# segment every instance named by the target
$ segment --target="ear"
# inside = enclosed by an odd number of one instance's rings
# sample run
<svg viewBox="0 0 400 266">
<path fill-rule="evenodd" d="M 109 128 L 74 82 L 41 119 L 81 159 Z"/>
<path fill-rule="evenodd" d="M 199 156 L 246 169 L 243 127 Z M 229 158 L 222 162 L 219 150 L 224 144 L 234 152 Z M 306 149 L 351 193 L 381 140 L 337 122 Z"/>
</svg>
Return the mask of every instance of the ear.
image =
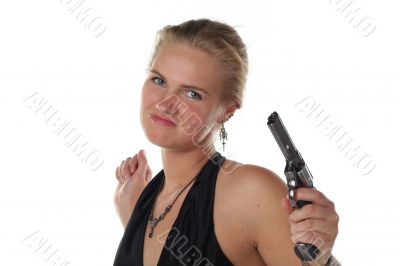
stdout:
<svg viewBox="0 0 400 266">
<path fill-rule="evenodd" d="M 218 123 L 222 124 L 222 122 L 226 122 L 231 118 L 238 107 L 239 106 L 237 102 L 231 102 L 223 107 L 223 112 L 219 118 L 218 121 Z"/>
</svg>

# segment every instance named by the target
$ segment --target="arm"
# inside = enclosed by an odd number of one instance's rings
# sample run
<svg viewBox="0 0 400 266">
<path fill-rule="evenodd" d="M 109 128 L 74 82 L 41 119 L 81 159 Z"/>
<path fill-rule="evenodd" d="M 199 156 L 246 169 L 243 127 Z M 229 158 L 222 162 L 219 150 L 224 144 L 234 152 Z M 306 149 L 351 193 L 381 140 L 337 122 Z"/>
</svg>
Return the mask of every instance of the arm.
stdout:
<svg viewBox="0 0 400 266">
<path fill-rule="evenodd" d="M 325 265 L 337 234 L 337 223 L 336 216 L 338 217 L 333 207 L 321 207 L 319 203 L 326 203 L 326 197 L 321 199 L 317 202 L 308 205 L 309 207 L 305 209 L 292 210 L 287 200 L 287 187 L 280 177 L 271 171 L 265 168 L 257 166 L 250 166 L 243 174 L 250 176 L 247 179 L 252 193 L 249 194 L 246 211 L 247 223 L 254 242 L 257 246 L 258 252 L 266 264 L 270 266 L 302 265 L 300 259 L 294 254 L 294 244 L 300 240 L 306 243 L 310 242 L 307 233 L 312 231 L 315 236 L 320 237 L 325 241 L 323 246 L 315 245 L 319 247 L 322 253 L 325 257 L 320 259 L 318 263 L 312 261 L 307 265 Z M 315 199 L 321 196 L 315 189 L 303 189 L 300 193 L 296 193 L 297 199 L 301 199 L 315 201 Z M 312 190 L 316 192 L 315 194 L 309 192 Z M 317 220 L 316 216 L 321 217 Z"/>
<path fill-rule="evenodd" d="M 116 177 L 118 181 L 118 184 L 114 194 L 114 204 L 118 215 L 124 229 L 125 229 L 138 199 L 143 190 L 150 180 L 152 176 L 152 172 L 148 163 L 145 155 L 139 152 L 131 158 L 130 157 L 123 161 L 122 161 L 120 166 L 116 170 Z"/>
</svg>

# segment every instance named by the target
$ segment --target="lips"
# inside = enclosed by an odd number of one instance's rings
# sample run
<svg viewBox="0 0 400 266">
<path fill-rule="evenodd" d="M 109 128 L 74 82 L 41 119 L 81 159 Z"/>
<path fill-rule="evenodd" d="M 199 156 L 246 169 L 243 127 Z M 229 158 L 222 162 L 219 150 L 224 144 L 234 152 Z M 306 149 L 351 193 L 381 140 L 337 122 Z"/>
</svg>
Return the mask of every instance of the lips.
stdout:
<svg viewBox="0 0 400 266">
<path fill-rule="evenodd" d="M 156 122 L 158 122 L 162 124 L 169 125 L 176 125 L 173 121 L 167 118 L 152 114 L 151 113 L 151 118 Z"/>
</svg>

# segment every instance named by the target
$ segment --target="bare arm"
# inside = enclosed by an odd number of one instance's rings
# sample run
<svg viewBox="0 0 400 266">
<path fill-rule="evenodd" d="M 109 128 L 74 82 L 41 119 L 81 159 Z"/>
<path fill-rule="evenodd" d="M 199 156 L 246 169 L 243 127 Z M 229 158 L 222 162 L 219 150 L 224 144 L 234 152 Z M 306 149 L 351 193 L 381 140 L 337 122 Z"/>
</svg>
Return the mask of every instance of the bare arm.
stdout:
<svg viewBox="0 0 400 266">
<path fill-rule="evenodd" d="M 248 217 L 248 225 L 254 242 L 260 255 L 266 264 L 270 266 L 302 265 L 300 260 L 294 253 L 294 243 L 300 241 L 309 243 L 310 238 L 307 238 L 309 232 L 323 240 L 324 244 L 321 248 L 324 257 L 307 265 L 325 265 L 328 258 L 337 234 L 338 217 L 334 209 L 333 203 L 328 200 L 323 194 L 314 189 L 304 189 L 295 195 L 297 199 L 311 200 L 313 203 L 308 205 L 309 207 L 293 211 L 286 200 L 287 192 L 287 187 L 280 177 L 271 171 L 265 168 L 257 166 L 247 166 L 246 174 L 252 177 L 247 179 L 252 192 L 246 200 L 246 217 Z"/>
<path fill-rule="evenodd" d="M 114 204 L 118 215 L 124 229 L 125 229 L 138 199 L 143 190 L 150 180 L 152 176 L 152 172 L 148 164 L 146 156 L 140 152 L 139 153 L 122 161 L 120 166 L 116 170 L 116 177 L 118 181 L 118 184 L 114 194 Z"/>
</svg>

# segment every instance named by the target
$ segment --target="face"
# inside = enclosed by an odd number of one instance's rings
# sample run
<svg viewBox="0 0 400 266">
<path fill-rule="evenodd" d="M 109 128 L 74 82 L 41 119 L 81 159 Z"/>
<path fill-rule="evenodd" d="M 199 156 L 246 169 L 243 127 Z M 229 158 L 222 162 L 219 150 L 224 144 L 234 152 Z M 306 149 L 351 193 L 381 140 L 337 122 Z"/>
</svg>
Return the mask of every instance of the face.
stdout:
<svg viewBox="0 0 400 266">
<path fill-rule="evenodd" d="M 213 57 L 203 51 L 180 44 L 174 44 L 161 47 L 150 68 L 142 89 L 140 113 L 141 125 L 149 141 L 158 146 L 169 149 L 186 149 L 202 145 L 212 139 L 212 128 L 217 126 L 216 122 L 223 122 L 218 119 L 221 113 L 220 98 L 222 91 L 222 74 L 218 63 Z M 160 121 L 153 115 L 172 120 L 173 124 Z"/>
</svg>

